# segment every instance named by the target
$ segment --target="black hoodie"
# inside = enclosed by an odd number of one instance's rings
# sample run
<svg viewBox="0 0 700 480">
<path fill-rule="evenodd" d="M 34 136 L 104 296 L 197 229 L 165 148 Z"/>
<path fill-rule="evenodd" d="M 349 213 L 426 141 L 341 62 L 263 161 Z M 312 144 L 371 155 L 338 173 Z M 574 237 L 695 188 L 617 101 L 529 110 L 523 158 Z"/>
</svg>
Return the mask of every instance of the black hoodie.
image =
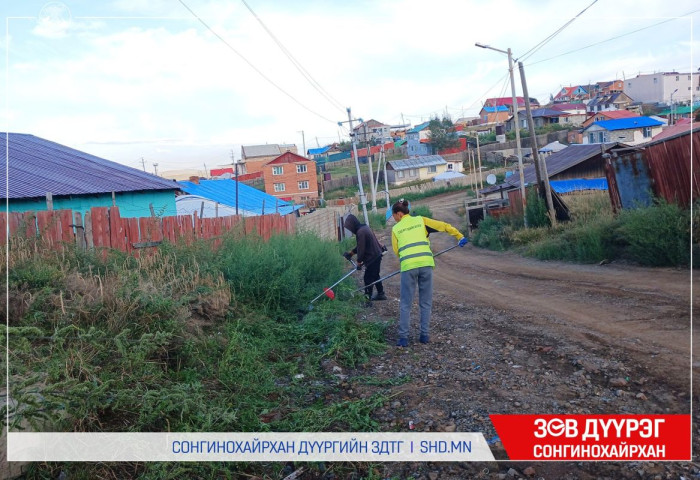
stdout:
<svg viewBox="0 0 700 480">
<path fill-rule="evenodd" d="M 357 255 L 357 262 L 366 263 L 373 260 L 382 254 L 382 247 L 371 230 L 367 225 L 360 222 L 353 214 L 349 214 L 344 223 L 344 227 L 356 236 L 357 246 L 353 250 Z"/>
</svg>

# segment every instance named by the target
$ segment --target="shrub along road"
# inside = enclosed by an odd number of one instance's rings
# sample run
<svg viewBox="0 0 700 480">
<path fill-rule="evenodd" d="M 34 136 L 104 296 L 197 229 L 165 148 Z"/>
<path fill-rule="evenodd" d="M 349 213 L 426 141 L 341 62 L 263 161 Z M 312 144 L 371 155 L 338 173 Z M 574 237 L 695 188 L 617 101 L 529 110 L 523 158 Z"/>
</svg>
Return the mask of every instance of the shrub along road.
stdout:
<svg viewBox="0 0 700 480">
<path fill-rule="evenodd" d="M 353 375 L 374 376 L 382 380 L 403 379 L 390 391 L 391 399 L 375 415 L 383 430 L 407 430 L 411 420 L 419 431 L 481 431 L 491 441 L 496 458 L 506 458 L 487 414 L 686 413 L 690 412 L 690 271 L 686 269 L 644 268 L 621 264 L 585 265 L 532 260 L 511 253 L 493 252 L 469 246 L 454 250 L 436 259 L 431 344 L 424 345 L 417 343 L 417 306 L 413 310 L 410 348 L 389 347 L 386 354 L 348 376 L 347 396 L 370 395 L 373 388 L 352 383 Z M 512 467 L 515 478 L 574 479 L 601 478 L 677 478 L 700 473 L 695 464 L 633 462 L 609 463 L 553 463 L 444 464 L 384 465 L 384 473 L 406 478 L 410 474 L 422 478 L 503 478 Z M 391 319 L 386 340 L 394 345 L 398 312 L 399 276 L 386 282 L 387 302 L 376 302 L 366 315 Z M 439 205 L 452 202 L 447 197 L 428 200 L 436 218 L 461 226 L 464 221 Z M 452 245 L 449 235 L 435 234 L 430 237 L 434 252 Z M 382 274 L 398 269 L 398 262 L 391 252 L 382 265 Z M 390 243 L 390 226 L 380 234 Z"/>
</svg>

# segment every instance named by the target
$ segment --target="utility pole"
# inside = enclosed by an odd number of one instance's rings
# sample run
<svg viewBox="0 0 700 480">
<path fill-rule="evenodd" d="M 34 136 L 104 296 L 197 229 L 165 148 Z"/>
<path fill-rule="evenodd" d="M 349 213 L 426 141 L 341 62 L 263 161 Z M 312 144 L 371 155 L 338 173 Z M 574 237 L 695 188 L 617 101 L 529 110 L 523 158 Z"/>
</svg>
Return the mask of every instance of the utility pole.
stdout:
<svg viewBox="0 0 700 480">
<path fill-rule="evenodd" d="M 143 167 L 143 171 L 146 172 L 145 161 L 143 157 L 141 157 L 141 162 Z"/>
<path fill-rule="evenodd" d="M 478 180 L 479 188 L 483 190 L 483 182 L 481 168 L 481 163 L 480 150 L 478 134 L 477 132 L 476 140 L 477 146 L 478 168 Z"/>
<path fill-rule="evenodd" d="M 303 130 L 299 132 L 302 134 L 303 150 L 303 155 L 306 159 L 307 156 L 307 153 L 305 145 L 305 139 L 304 132 Z"/>
<path fill-rule="evenodd" d="M 353 131 L 353 121 L 351 113 L 351 109 L 349 106 L 347 109 L 350 134 L 355 162 L 356 170 L 358 179 L 358 183 L 360 200 L 359 200 L 362 207 L 365 223 L 369 226 L 369 220 L 368 218 L 366 205 L 367 201 L 364 193 L 361 174 L 360 170 L 359 161 L 357 150 L 355 134 Z M 346 122 L 338 122 L 338 125 L 341 125 Z"/>
<path fill-rule="evenodd" d="M 235 156 L 233 150 L 231 150 L 231 156 L 232 162 L 234 166 L 235 182 L 235 207 L 236 215 L 240 214 L 239 213 L 239 195 L 238 172 L 238 164 L 235 159 Z"/>
<path fill-rule="evenodd" d="M 158 176 L 158 163 L 153 163 L 155 175 Z"/>
<path fill-rule="evenodd" d="M 538 189 L 544 187 L 549 215 L 552 227 L 556 225 L 556 214 L 554 210 L 551 189 L 545 159 L 540 162 L 533 117 L 532 116 L 524 69 L 522 62 L 518 62 L 522 85 L 531 140 L 531 145 L 533 157 L 535 165 L 540 165 L 542 178 L 538 183 Z"/>
<path fill-rule="evenodd" d="M 374 186 L 374 178 L 372 160 L 370 155 L 371 153 L 371 149 L 369 139 L 368 141 L 367 126 L 364 122 L 364 136 L 366 144 L 367 152 L 367 158 L 369 170 L 370 189 L 372 196 L 372 212 L 376 213 L 377 210 L 376 205 L 376 190 Z"/>
<path fill-rule="evenodd" d="M 510 80 L 512 96 L 514 121 L 516 137 L 516 148 L 518 161 L 520 185 L 521 197 L 523 213 L 524 226 L 527 227 L 526 204 L 526 199 L 524 175 L 524 169 L 522 161 L 522 157 L 521 144 L 518 121 L 518 117 L 517 113 L 518 109 L 514 78 L 512 54 L 510 47 L 506 51 L 478 43 L 474 44 L 481 48 L 490 49 L 502 53 L 507 54 L 508 58 Z"/>
</svg>

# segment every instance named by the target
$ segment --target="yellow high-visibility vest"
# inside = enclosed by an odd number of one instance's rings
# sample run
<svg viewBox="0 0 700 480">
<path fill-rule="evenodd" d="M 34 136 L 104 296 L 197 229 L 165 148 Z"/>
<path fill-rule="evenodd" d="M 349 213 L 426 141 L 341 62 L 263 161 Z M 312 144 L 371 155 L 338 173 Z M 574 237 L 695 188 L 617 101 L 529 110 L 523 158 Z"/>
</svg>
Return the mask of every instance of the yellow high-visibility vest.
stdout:
<svg viewBox="0 0 700 480">
<path fill-rule="evenodd" d="M 401 271 L 405 271 L 426 266 L 434 267 L 435 264 L 423 220 L 422 216 L 416 216 L 404 215 L 401 220 L 392 229 L 393 234 L 397 237 L 398 248 Z"/>
</svg>

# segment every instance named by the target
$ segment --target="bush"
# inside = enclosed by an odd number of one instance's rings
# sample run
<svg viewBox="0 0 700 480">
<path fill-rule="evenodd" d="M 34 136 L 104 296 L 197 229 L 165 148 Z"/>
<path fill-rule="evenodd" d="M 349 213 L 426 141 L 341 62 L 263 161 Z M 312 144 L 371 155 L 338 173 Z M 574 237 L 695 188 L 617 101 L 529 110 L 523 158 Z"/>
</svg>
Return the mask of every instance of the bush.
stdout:
<svg viewBox="0 0 700 480">
<path fill-rule="evenodd" d="M 412 208 L 410 214 L 413 216 L 420 216 L 429 218 L 433 218 L 433 216 L 432 212 L 428 206 L 426 206 L 420 205 L 422 206 L 417 206 Z"/>
<path fill-rule="evenodd" d="M 497 250 L 501 251 L 506 249 L 511 245 L 507 234 L 504 230 L 506 226 L 505 223 L 496 218 L 488 216 L 478 224 L 478 228 L 473 237 L 472 241 L 475 245 L 493 250 Z"/>
<path fill-rule="evenodd" d="M 528 227 L 535 228 L 549 226 L 550 222 L 546 205 L 546 201 L 538 195 L 537 191 L 534 187 L 528 189 L 526 196 L 527 200 L 526 205 L 526 216 Z"/>
<path fill-rule="evenodd" d="M 619 225 L 615 231 L 625 248 L 625 257 L 643 265 L 654 266 L 671 266 L 690 265 L 690 211 L 680 209 L 677 205 L 660 202 L 650 207 L 641 209 L 625 210 L 619 214 Z"/>
</svg>

